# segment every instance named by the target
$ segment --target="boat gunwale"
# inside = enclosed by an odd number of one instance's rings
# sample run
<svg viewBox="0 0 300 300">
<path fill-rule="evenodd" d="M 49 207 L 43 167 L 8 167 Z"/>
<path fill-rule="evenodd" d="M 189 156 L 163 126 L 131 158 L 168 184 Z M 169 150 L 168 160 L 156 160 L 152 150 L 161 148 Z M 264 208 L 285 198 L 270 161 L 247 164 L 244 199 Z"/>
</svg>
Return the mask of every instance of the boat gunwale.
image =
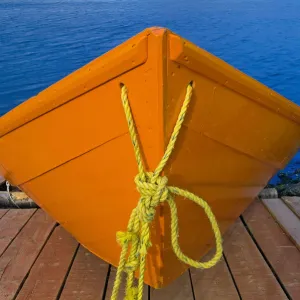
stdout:
<svg viewBox="0 0 300 300">
<path fill-rule="evenodd" d="M 168 29 L 157 27 L 152 27 L 145 30 L 65 77 L 47 88 L 37 95 L 29 99 L 13 109 L 0 118 L 0 138 L 14 130 L 70 101 L 72 101 L 94 89 L 146 63 L 148 56 L 148 36 L 155 33 L 155 30 L 160 29 L 167 32 L 168 38 L 169 57 L 173 61 L 231 90 L 292 121 L 300 125 L 300 106 L 287 99 L 253 78 L 240 71 L 224 61 L 187 40 L 182 38 Z M 79 87 L 74 84 L 77 80 L 83 80 Z M 104 61 L 104 66 L 98 63 Z M 39 105 L 36 105 L 38 97 Z M 194 63 L 189 63 L 191 59 Z"/>
<path fill-rule="evenodd" d="M 239 94 L 276 113 L 281 115 L 290 120 L 300 125 L 300 106 L 276 92 L 250 76 L 235 68 L 223 60 L 217 57 L 187 40 L 182 38 L 174 33 L 170 31 L 169 38 L 170 59 L 178 64 L 183 66 L 217 83 L 234 92 Z M 206 72 L 208 70 L 211 72 Z"/>
<path fill-rule="evenodd" d="M 29 99 L 16 107 L 4 115 L 0 119 L 0 138 L 59 107 L 85 94 L 122 75 L 146 63 L 148 59 L 148 36 L 151 32 L 149 28 L 128 40 L 70 74 Z M 79 87 L 74 82 L 80 80 L 83 80 Z M 36 105 L 38 100 L 40 104 Z M 101 65 L 104 60 L 105 64 Z"/>
</svg>

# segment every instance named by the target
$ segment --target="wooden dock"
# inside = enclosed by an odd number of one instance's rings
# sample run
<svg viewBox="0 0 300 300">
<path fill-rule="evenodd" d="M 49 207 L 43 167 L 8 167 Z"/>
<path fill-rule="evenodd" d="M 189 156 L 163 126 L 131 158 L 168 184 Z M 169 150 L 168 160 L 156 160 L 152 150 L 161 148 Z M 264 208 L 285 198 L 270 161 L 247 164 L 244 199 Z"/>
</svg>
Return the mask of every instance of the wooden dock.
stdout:
<svg viewBox="0 0 300 300">
<path fill-rule="evenodd" d="M 204 271 L 192 269 L 184 274 L 169 286 L 161 290 L 155 290 L 145 287 L 145 299 L 200 300 L 236 300 L 240 299 L 255 300 L 300 299 L 300 202 L 299 198 L 256 200 L 232 227 L 224 237 L 224 258 L 215 268 Z M 9 210 L 0 210 L 0 300 L 12 299 L 23 300 L 93 300 L 110 299 L 115 273 L 115 269 L 90 253 L 76 242 L 77 241 L 40 209 L 13 209 Z"/>
</svg>

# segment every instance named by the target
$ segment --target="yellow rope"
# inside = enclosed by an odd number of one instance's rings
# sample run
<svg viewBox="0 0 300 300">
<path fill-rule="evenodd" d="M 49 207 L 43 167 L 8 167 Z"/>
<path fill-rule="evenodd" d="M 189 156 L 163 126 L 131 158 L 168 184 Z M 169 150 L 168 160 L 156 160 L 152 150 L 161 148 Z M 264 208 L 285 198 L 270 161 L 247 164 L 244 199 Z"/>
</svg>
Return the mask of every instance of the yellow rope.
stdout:
<svg viewBox="0 0 300 300">
<path fill-rule="evenodd" d="M 129 129 L 130 136 L 132 141 L 139 172 L 135 179 L 135 183 L 140 194 L 140 198 L 136 208 L 132 210 L 126 232 L 117 232 L 117 240 L 122 247 L 119 264 L 114 284 L 111 300 L 116 300 L 118 295 L 122 279 L 122 272 L 127 272 L 126 295 L 125 300 L 141 300 L 143 295 L 144 275 L 145 271 L 146 257 L 148 249 L 151 245 L 150 236 L 150 224 L 154 218 L 157 206 L 161 203 L 166 201 L 170 207 L 171 217 L 171 243 L 174 251 L 179 260 L 193 267 L 206 269 L 212 267 L 219 261 L 222 256 L 222 237 L 215 217 L 210 207 L 205 201 L 194 194 L 180 188 L 167 185 L 168 181 L 167 177 L 160 175 L 172 153 L 192 96 L 192 84 L 188 84 L 185 99 L 168 145 L 164 155 L 162 159 L 154 172 L 145 172 L 142 160 L 134 123 L 128 99 L 127 88 L 123 84 L 121 88 L 121 97 Z M 178 240 L 178 221 L 177 210 L 173 195 L 181 196 L 194 202 L 203 208 L 205 213 L 210 221 L 216 242 L 216 251 L 214 257 L 210 260 L 206 262 L 198 262 L 188 257 L 181 251 Z M 139 277 L 137 286 L 134 286 L 134 272 L 139 270 Z M 130 252 L 127 256 L 127 254 L 130 246 Z"/>
</svg>

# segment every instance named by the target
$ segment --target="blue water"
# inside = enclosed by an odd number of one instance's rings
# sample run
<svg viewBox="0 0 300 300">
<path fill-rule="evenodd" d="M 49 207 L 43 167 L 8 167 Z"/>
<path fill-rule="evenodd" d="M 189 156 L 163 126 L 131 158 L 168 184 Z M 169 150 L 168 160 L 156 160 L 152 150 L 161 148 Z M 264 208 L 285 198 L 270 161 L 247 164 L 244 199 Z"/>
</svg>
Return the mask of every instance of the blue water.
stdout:
<svg viewBox="0 0 300 300">
<path fill-rule="evenodd" d="M 294 0 L 146 0 L 0 0 L 0 116 L 4 113 L 63 77 L 119 44 L 146 27 L 155 26 L 167 27 L 224 60 L 300 105 L 300 0 Z M 296 167 L 299 157 L 289 167 Z"/>
</svg>

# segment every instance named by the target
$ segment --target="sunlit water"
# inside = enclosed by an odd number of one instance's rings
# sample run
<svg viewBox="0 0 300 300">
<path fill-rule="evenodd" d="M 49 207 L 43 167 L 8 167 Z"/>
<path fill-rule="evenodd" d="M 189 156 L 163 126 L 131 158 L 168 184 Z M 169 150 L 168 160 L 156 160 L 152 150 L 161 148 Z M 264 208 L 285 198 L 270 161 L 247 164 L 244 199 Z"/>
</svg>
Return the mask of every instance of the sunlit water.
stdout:
<svg viewBox="0 0 300 300">
<path fill-rule="evenodd" d="M 12 108 L 83 65 L 114 47 L 145 28 L 156 25 L 167 27 L 221 58 L 295 102 L 300 104 L 300 0 L 175 0 L 126 0 L 57 0 L 0 0 L 0 116 Z M 295 168 L 297 163 L 296 159 L 289 167 Z"/>
</svg>

